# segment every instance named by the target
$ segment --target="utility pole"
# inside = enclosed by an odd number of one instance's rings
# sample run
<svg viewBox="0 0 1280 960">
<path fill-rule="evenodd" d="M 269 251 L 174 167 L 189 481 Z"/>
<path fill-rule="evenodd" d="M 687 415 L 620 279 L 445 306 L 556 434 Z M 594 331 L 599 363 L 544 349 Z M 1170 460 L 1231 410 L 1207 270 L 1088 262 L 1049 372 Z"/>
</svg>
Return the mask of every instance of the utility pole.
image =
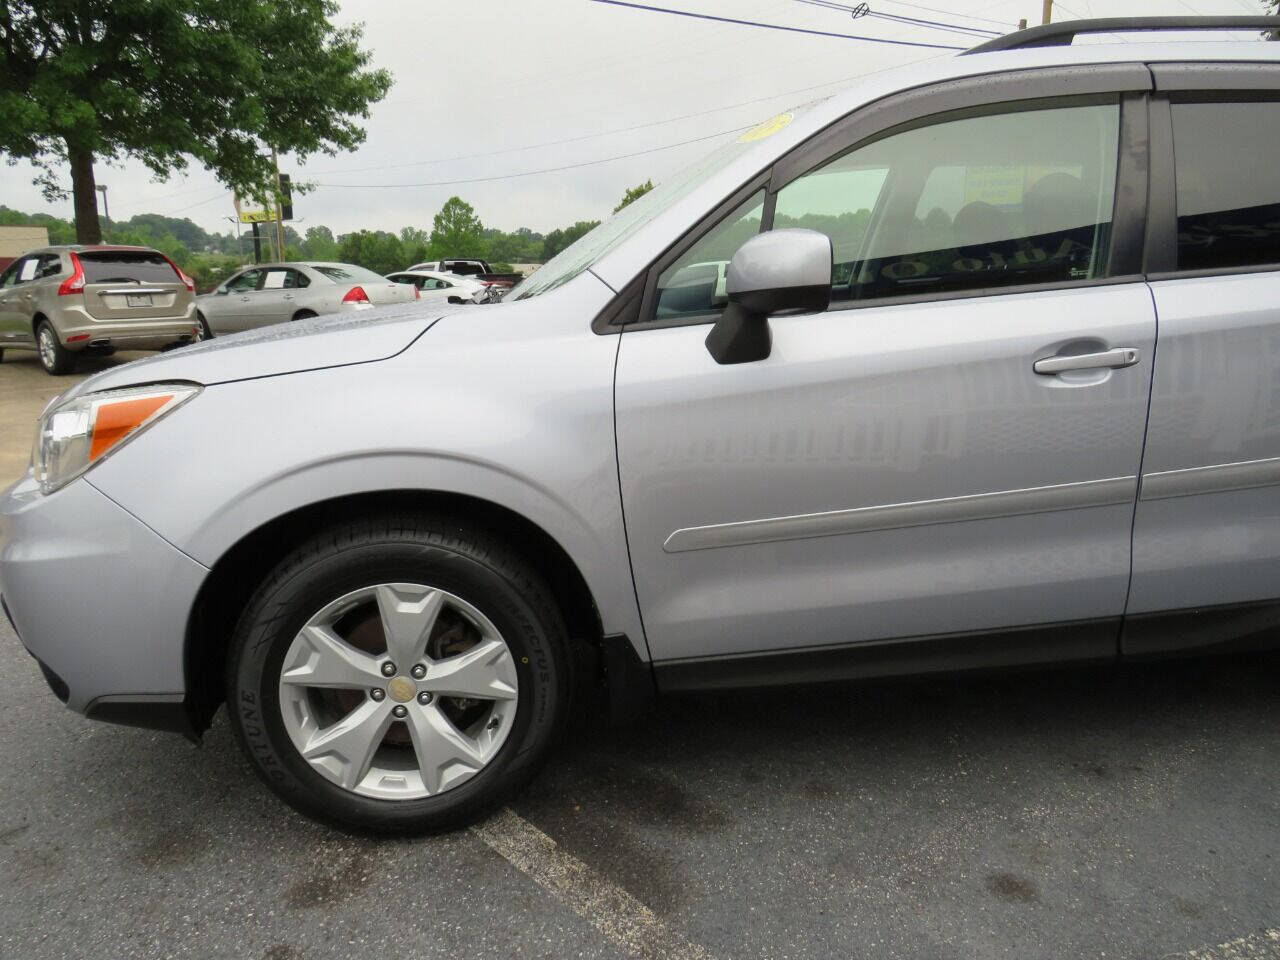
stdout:
<svg viewBox="0 0 1280 960">
<path fill-rule="evenodd" d="M 1042 13 L 1042 24 L 1046 25 L 1051 22 L 1053 0 L 1043 0 Z"/>
<path fill-rule="evenodd" d="M 106 185 L 96 185 L 95 189 L 102 194 L 103 204 L 103 219 L 109 223 L 110 219 L 107 198 L 107 191 L 108 189 Z"/>
<path fill-rule="evenodd" d="M 283 263 L 286 258 L 286 253 L 280 197 L 281 188 L 277 152 L 273 146 L 272 151 L 273 166 L 275 171 L 275 188 L 273 195 L 276 231 L 276 242 L 278 253 L 278 260 Z M 1052 0 L 1045 0 L 1046 4 Z"/>
</svg>

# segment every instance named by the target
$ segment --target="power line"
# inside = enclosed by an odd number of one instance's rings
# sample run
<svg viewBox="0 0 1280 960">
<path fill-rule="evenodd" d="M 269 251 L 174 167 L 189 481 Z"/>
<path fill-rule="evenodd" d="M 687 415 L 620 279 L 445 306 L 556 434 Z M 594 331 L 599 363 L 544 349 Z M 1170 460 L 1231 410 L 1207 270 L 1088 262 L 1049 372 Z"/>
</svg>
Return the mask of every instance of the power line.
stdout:
<svg viewBox="0 0 1280 960">
<path fill-rule="evenodd" d="M 690 144 L 718 138 L 749 129 L 751 125 L 746 125 L 708 135 L 614 156 L 564 165 L 493 176 L 418 183 L 333 184 L 329 183 L 317 183 L 315 187 L 326 188 L 410 188 L 446 186 L 504 180 L 574 169 L 645 155 Z"/>
<path fill-rule="evenodd" d="M 590 0 L 592 2 L 651 12 L 661 13 L 697 19 L 777 30 L 787 32 L 854 40 L 892 45 L 918 47 L 945 50 L 963 50 L 968 48 L 955 46 L 857 35 L 851 35 L 726 17 L 634 3 L 627 0 Z"/>
<path fill-rule="evenodd" d="M 368 172 L 422 166 L 468 159 L 474 159 L 561 145 L 645 129 L 770 101 L 781 98 L 853 81 L 867 74 L 858 74 L 804 87 L 783 91 L 745 101 L 645 123 L 567 138 L 490 151 L 390 165 L 385 164 L 359 168 L 340 168 L 312 171 L 315 175 Z"/>
<path fill-rule="evenodd" d="M 957 16 L 967 19 L 990 23 L 1005 27 L 1015 27 L 1015 23 L 963 13 L 956 11 L 930 7 L 908 2 L 904 0 L 887 0 L 895 5 L 951 16 Z"/>
<path fill-rule="evenodd" d="M 929 28 L 959 33 L 989 36 L 998 36 L 999 32 L 988 29 L 882 12 L 872 9 L 864 4 L 854 7 L 828 0 L 792 0 L 798 3 L 849 14 L 856 18 L 863 16 L 922 26 Z"/>
</svg>

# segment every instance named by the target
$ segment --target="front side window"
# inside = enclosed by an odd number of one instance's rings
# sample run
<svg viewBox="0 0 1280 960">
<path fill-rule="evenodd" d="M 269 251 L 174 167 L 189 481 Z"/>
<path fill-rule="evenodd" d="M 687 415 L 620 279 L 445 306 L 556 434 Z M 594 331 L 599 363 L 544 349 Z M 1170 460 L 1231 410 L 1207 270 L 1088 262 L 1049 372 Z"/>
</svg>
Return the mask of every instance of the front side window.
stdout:
<svg viewBox="0 0 1280 960">
<path fill-rule="evenodd" d="M 226 288 L 229 292 L 245 293 L 256 290 L 262 271 L 257 269 L 251 269 L 227 281 Z"/>
<path fill-rule="evenodd" d="M 945 120 L 889 135 L 842 155 L 786 186 L 778 193 L 773 228 L 806 227 L 828 234 L 834 246 L 833 304 L 878 298 L 1092 279 L 1104 274 L 1114 198 L 1119 120 L 1118 103 L 1018 111 Z"/>
<path fill-rule="evenodd" d="M 668 320 L 719 312 L 726 304 L 726 275 L 728 263 L 741 245 L 760 231 L 764 208 L 764 192 L 760 191 L 749 198 L 699 239 L 660 275 L 657 282 L 655 301 L 655 319 Z"/>
<path fill-rule="evenodd" d="M 1280 263 L 1280 168 L 1275 161 L 1280 154 L 1280 102 L 1259 102 L 1171 103 L 1174 139 L 1177 223 L 1177 266 L 1179 270 L 1215 270 Z"/>
</svg>

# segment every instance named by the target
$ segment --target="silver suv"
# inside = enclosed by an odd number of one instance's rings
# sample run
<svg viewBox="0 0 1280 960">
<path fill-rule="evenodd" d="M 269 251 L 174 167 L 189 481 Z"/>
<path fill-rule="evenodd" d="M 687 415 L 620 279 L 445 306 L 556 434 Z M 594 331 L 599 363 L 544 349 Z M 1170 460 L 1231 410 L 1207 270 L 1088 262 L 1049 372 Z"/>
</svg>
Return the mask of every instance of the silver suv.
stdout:
<svg viewBox="0 0 1280 960">
<path fill-rule="evenodd" d="M 1104 20 L 1027 31 L 972 53 L 870 76 L 848 92 L 777 116 L 630 205 L 484 311 L 396 309 L 302 321 L 106 371 L 66 393 L 42 415 L 32 471 L 0 500 L 0 590 L 15 627 L 62 701 L 91 717 L 201 734 L 221 702 L 255 770 L 290 805 L 324 821 L 372 831 L 440 830 L 477 817 L 533 775 L 565 720 L 572 691 L 599 681 L 620 714 L 661 693 L 839 680 L 939 670 L 1138 658 L 1275 641 L 1280 610 L 1280 188 L 1280 44 L 1255 42 L 1064 44 L 1073 32 L 1135 28 Z M 1276 19 L 1240 18 L 1231 27 L 1277 26 Z"/>
<path fill-rule="evenodd" d="M 23 255 L 0 274 L 0 358 L 6 349 L 35 349 L 48 374 L 70 373 L 80 352 L 110 352 L 118 348 L 147 350 L 195 340 L 199 331 L 196 321 L 194 284 L 165 254 L 142 246 L 52 246 Z"/>
</svg>

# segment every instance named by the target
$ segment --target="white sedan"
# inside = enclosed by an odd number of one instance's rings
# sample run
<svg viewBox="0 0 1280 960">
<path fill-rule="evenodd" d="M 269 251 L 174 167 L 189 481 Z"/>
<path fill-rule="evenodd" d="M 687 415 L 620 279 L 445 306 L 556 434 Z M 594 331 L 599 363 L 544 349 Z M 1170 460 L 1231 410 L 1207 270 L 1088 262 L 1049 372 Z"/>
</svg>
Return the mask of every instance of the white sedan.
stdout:
<svg viewBox="0 0 1280 960">
<path fill-rule="evenodd" d="M 395 283 L 416 286 L 421 300 L 445 303 L 485 303 L 490 299 L 490 286 L 471 278 L 441 272 L 413 269 L 389 274 L 385 278 Z"/>
</svg>

